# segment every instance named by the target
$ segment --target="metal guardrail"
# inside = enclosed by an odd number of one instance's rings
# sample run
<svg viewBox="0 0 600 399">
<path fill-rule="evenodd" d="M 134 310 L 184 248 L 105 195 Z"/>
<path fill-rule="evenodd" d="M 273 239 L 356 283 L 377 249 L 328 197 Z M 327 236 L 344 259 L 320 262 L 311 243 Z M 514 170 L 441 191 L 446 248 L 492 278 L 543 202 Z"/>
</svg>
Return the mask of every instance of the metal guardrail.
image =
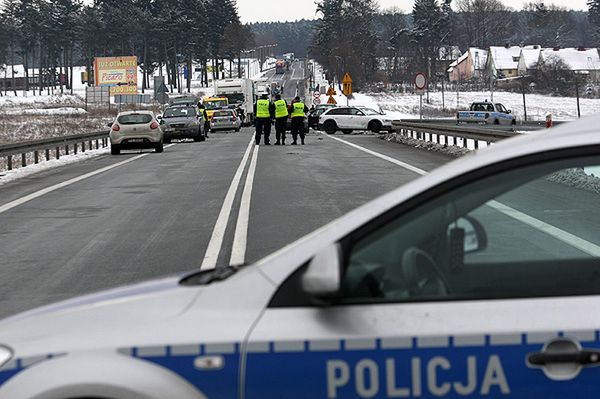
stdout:
<svg viewBox="0 0 600 399">
<path fill-rule="evenodd" d="M 50 160 L 52 151 L 55 159 L 60 159 L 61 153 L 68 156 L 72 147 L 72 154 L 77 154 L 80 148 L 81 152 L 86 152 L 86 143 L 88 150 L 94 149 L 94 143 L 96 149 L 103 148 L 108 146 L 108 132 L 95 132 L 44 139 L 32 140 L 16 143 L 12 143 L 0 145 L 0 158 L 7 158 L 7 170 L 13 170 L 13 157 L 20 154 L 21 162 L 21 167 L 27 167 L 28 154 L 33 154 L 33 163 L 36 164 L 40 162 L 40 152 L 43 152 L 45 160 Z"/>
<path fill-rule="evenodd" d="M 395 132 L 407 137 L 421 140 L 434 142 L 438 144 L 447 145 L 457 145 L 457 138 L 463 139 L 463 147 L 468 149 L 468 140 L 473 140 L 475 149 L 479 147 L 479 142 L 483 141 L 489 144 L 493 142 L 520 135 L 520 133 L 486 128 L 479 128 L 469 127 L 464 125 L 452 126 L 427 122 L 425 123 L 419 123 L 400 121 L 393 121 L 392 124 Z"/>
</svg>

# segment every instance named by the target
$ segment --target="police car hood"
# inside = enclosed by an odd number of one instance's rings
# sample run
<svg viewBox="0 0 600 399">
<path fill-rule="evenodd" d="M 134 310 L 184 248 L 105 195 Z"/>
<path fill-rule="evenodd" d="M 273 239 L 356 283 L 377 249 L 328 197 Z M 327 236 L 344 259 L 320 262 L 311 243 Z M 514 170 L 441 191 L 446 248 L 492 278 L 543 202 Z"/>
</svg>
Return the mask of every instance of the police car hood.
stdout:
<svg viewBox="0 0 600 399">
<path fill-rule="evenodd" d="M 200 339 L 205 342 L 239 339 L 255 320 L 273 290 L 272 284 L 259 274 L 247 267 L 224 281 L 200 286 L 180 286 L 181 275 L 151 281 L 84 296 L 31 310 L 0 321 L 0 344 L 11 346 L 18 358 L 92 349 L 133 347 L 142 345 L 159 345 L 196 342 Z M 246 295 L 241 294 L 249 286 L 255 288 L 258 294 Z M 231 285 L 231 290 L 225 289 L 224 285 Z M 223 323 L 229 327 L 223 332 Z M 232 290 L 239 295 L 231 295 Z"/>
<path fill-rule="evenodd" d="M 195 121 L 196 118 L 191 116 L 185 116 L 183 117 L 167 117 L 163 119 L 167 125 L 176 124 L 187 123 Z"/>
</svg>

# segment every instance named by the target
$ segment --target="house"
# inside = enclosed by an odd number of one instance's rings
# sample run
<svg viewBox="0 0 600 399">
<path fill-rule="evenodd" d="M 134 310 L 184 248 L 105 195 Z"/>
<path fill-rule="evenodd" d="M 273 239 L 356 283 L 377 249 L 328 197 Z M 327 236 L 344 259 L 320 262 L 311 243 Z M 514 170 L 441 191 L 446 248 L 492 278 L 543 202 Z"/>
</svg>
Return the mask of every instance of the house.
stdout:
<svg viewBox="0 0 600 399">
<path fill-rule="evenodd" d="M 597 49 L 575 48 L 544 48 L 539 55 L 539 62 L 542 63 L 555 58 L 559 59 L 574 73 L 582 75 L 587 75 L 587 80 L 595 82 L 600 82 L 600 57 Z"/>
<path fill-rule="evenodd" d="M 459 81 L 464 81 L 474 79 L 478 79 L 482 77 L 485 68 L 487 57 L 487 51 L 479 48 L 471 47 L 457 60 L 450 64 L 447 71 L 449 75 L 449 80 L 454 82 Z"/>
<path fill-rule="evenodd" d="M 539 46 L 535 45 L 521 48 L 518 64 L 518 73 L 520 76 L 531 75 L 537 67 L 542 49 Z"/>
</svg>

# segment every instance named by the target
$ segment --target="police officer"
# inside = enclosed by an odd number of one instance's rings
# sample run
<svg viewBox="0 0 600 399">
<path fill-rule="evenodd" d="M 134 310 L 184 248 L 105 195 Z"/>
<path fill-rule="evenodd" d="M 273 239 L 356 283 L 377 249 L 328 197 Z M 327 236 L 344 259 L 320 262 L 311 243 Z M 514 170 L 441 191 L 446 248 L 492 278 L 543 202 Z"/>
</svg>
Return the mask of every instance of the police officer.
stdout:
<svg viewBox="0 0 600 399">
<path fill-rule="evenodd" d="M 203 129 L 205 138 L 209 138 L 210 125 L 210 121 L 209 121 L 205 106 L 203 104 L 199 104 L 199 108 L 200 112 L 203 117 L 204 125 Z"/>
<path fill-rule="evenodd" d="M 292 145 L 297 145 L 297 139 L 299 133 L 301 140 L 301 144 L 304 145 L 305 143 L 304 118 L 306 112 L 308 112 L 308 109 L 304 103 L 299 100 L 301 99 L 297 96 L 291 106 L 290 112 L 292 120 L 291 121 L 291 132 L 293 140 Z"/>
<path fill-rule="evenodd" d="M 275 118 L 276 140 L 275 145 L 285 145 L 287 120 L 289 115 L 288 106 L 285 100 L 282 99 L 280 94 L 275 95 L 276 101 L 274 102 L 275 108 Z"/>
<path fill-rule="evenodd" d="M 264 145 L 270 145 L 270 140 L 269 140 L 271 125 L 271 120 L 275 115 L 275 105 L 269 101 L 267 93 L 263 93 L 260 99 L 254 104 L 255 124 L 256 130 L 255 139 L 256 145 L 260 145 L 261 137 L 264 133 Z"/>
</svg>

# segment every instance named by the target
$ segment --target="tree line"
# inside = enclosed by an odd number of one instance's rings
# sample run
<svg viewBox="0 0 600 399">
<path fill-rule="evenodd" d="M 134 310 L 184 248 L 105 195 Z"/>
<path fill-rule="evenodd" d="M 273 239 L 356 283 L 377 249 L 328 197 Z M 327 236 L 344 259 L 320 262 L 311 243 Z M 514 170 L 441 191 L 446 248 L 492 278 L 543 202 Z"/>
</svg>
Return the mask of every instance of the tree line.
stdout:
<svg viewBox="0 0 600 399">
<path fill-rule="evenodd" d="M 165 68 L 167 72 L 167 83 L 176 88 L 191 87 L 192 63 L 200 63 L 203 83 L 208 82 L 209 68 L 215 79 L 225 60 L 240 59 L 242 51 L 253 46 L 253 34 L 249 27 L 241 24 L 234 0 L 94 0 L 92 4 L 86 5 L 80 0 L 5 0 L 0 9 L 0 64 L 14 65 L 21 62 L 25 69 L 25 89 L 29 91 L 30 69 L 38 68 L 37 86 L 40 93 L 46 88 L 60 86 L 60 91 L 73 88 L 73 66 L 84 65 L 91 71 L 94 57 L 136 55 L 143 74 L 142 91 L 149 87 L 151 77 L 155 70 Z M 187 82 L 181 82 L 178 68 L 182 65 L 188 66 Z M 55 75 L 64 77 L 56 82 Z M 90 83 L 94 78 L 89 74 Z"/>
<path fill-rule="evenodd" d="M 416 71 L 426 71 L 430 77 L 444 75 L 449 63 L 457 57 L 453 52 L 457 47 L 464 52 L 469 47 L 487 48 L 491 46 L 537 44 L 543 47 L 600 47 L 600 0 L 588 0 L 589 12 L 575 11 L 553 5 L 547 5 L 541 1 L 526 3 L 521 11 L 516 11 L 506 6 L 499 0 L 444 0 L 415 0 L 412 12 L 407 14 L 396 8 L 380 10 L 375 0 L 317 0 L 318 16 L 310 46 L 310 52 L 329 72 L 331 80 L 340 78 L 345 70 L 350 72 L 358 86 L 374 81 L 406 82 L 411 80 Z"/>
</svg>

